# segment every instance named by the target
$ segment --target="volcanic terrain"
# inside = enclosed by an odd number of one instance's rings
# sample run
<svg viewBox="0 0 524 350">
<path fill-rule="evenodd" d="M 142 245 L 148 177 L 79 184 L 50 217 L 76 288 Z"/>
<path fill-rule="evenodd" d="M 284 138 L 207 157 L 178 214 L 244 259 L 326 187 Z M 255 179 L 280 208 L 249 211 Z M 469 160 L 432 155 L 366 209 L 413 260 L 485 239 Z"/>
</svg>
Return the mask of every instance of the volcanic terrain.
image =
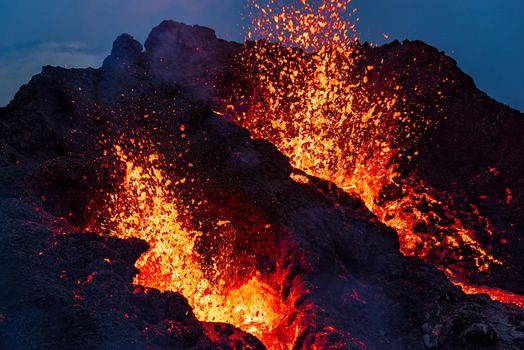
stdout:
<svg viewBox="0 0 524 350">
<path fill-rule="evenodd" d="M 261 41 L 242 44 L 217 39 L 212 29 L 167 21 L 152 30 L 144 46 L 125 33 L 115 40 L 111 53 L 99 69 L 69 69 L 45 66 L 0 113 L 0 349 L 524 349 L 524 214 L 524 115 L 487 97 L 445 54 L 419 41 L 393 42 L 380 48 L 355 42 L 352 50 L 358 53 L 346 78 L 366 83 L 352 85 L 354 107 L 347 116 L 360 115 L 358 121 L 320 120 L 313 107 L 306 121 L 297 110 L 301 96 L 316 100 L 327 97 L 293 93 L 281 100 L 273 98 L 296 77 L 306 87 L 311 62 L 322 56 Z M 275 75 L 298 62 L 305 71 L 275 79 Z M 326 102 L 320 107 L 332 114 L 342 107 Z"/>
</svg>

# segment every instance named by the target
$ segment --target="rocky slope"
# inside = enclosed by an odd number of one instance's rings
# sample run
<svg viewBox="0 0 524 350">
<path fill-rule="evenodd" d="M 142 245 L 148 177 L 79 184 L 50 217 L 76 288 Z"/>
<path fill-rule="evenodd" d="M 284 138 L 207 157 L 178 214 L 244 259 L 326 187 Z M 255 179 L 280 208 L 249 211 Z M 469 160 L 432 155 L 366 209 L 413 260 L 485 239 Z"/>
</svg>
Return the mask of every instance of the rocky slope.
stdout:
<svg viewBox="0 0 524 350">
<path fill-rule="evenodd" d="M 291 181 L 289 161 L 266 141 L 252 140 L 246 130 L 213 114 L 213 109 L 242 75 L 234 60 L 243 45 L 217 40 L 212 30 L 167 21 L 152 31 L 144 47 L 127 35 L 119 36 L 101 69 L 69 69 L 46 67 L 16 94 L 14 101 L 0 111 L 1 171 L 0 184 L 1 227 L 0 302 L 0 347 L 10 349 L 44 348 L 83 349 L 162 349 L 263 348 L 258 339 L 230 325 L 198 322 L 183 295 L 132 286 L 133 263 L 148 247 L 142 240 L 122 240 L 93 233 L 77 233 L 86 223 L 95 222 L 105 193 L 116 184 L 110 174 L 116 163 L 103 154 L 117 139 L 146 138 L 169 163 L 165 170 L 194 180 L 179 189 L 189 206 L 193 198 L 205 198 L 207 205 L 193 208 L 195 218 L 205 228 L 210 215 L 229 221 L 236 229 L 237 237 L 222 237 L 219 246 L 211 244 L 212 232 L 197 243 L 204 259 L 212 259 L 225 241 L 232 244 L 235 261 L 245 268 L 228 272 L 241 279 L 260 274 L 287 308 L 276 338 L 296 349 L 388 349 L 461 348 L 518 349 L 524 346 L 524 313 L 519 308 L 490 301 L 487 297 L 466 295 L 447 281 L 444 274 L 418 259 L 401 256 L 395 233 L 378 222 L 357 199 L 316 178 L 307 186 Z M 447 116 L 427 135 L 416 170 L 436 187 L 452 191 L 458 187 L 472 198 L 488 195 L 480 204 L 494 221 L 507 228 L 510 244 L 495 247 L 511 257 L 502 277 L 493 277 L 497 281 L 515 277 L 502 286 L 522 293 L 521 242 L 518 233 L 522 226 L 522 161 L 519 152 L 524 128 L 522 115 L 485 97 L 455 65 L 435 50 L 417 41 L 370 49 L 370 60 L 393 56 L 392 65 L 375 74 L 405 71 L 406 86 L 428 78 L 417 75 L 429 66 L 445 67 L 460 82 L 438 110 L 427 107 L 436 117 Z M 509 210 L 499 199 L 507 185 L 513 192 Z M 488 166 L 495 166 L 501 175 L 489 177 Z M 410 56 L 425 57 L 412 67 Z M 421 94 L 412 97 L 419 102 L 432 96 Z"/>
</svg>

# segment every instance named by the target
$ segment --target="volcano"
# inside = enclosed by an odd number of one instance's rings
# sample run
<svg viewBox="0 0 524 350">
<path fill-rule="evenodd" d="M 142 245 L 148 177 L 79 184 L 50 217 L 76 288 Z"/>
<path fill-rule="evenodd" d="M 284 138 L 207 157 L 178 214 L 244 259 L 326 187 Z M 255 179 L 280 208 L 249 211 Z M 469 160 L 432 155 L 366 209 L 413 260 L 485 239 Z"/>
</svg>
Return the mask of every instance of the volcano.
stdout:
<svg viewBox="0 0 524 350">
<path fill-rule="evenodd" d="M 14 349 L 524 349 L 524 260 L 523 253 L 524 207 L 524 114 L 490 99 L 447 55 L 419 41 L 394 42 L 378 48 L 354 40 L 348 52 L 333 46 L 298 48 L 261 40 L 242 44 L 220 40 L 210 28 L 165 21 L 152 30 L 144 46 L 125 33 L 115 40 L 111 53 L 99 69 L 67 69 L 47 66 L 22 87 L 8 106 L 0 109 L 1 185 L 0 348 Z"/>
</svg>

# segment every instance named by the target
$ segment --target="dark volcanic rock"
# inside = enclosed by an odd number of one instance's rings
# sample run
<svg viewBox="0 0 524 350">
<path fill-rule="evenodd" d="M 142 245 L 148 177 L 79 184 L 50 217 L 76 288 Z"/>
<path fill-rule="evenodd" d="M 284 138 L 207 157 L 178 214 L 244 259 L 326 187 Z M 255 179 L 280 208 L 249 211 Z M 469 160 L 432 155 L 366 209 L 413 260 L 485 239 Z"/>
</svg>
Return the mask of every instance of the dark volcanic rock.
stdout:
<svg viewBox="0 0 524 350">
<path fill-rule="evenodd" d="M 143 241 L 132 239 L 126 241 L 85 233 L 62 233 L 74 230 L 65 221 L 41 212 L 29 204 L 13 199 L 1 199 L 0 223 L 2 227 L 0 266 L 0 315 L 0 349 L 140 349 L 151 348 L 202 349 L 229 345 L 227 337 L 223 337 L 222 343 L 214 343 L 222 329 L 214 330 L 196 320 L 185 298 L 175 293 L 163 293 L 131 285 L 132 279 L 137 272 L 132 263 L 149 248 Z M 255 338 L 244 334 L 237 337 L 245 340 L 243 346 L 263 347 Z M 228 334 L 241 333 L 236 329 L 230 329 Z"/>
<path fill-rule="evenodd" d="M 235 56 L 241 48 L 239 44 L 217 39 L 214 30 L 199 26 L 190 26 L 172 21 L 165 21 L 153 29 L 145 43 L 146 53 L 150 67 L 150 75 L 152 79 L 170 84 L 176 81 L 178 86 L 182 86 L 186 89 L 192 89 L 191 93 L 193 97 L 209 100 L 215 96 L 215 84 L 231 65 Z"/>
<path fill-rule="evenodd" d="M 131 36 L 128 34 L 122 34 L 114 41 L 112 50 L 110 55 L 105 59 L 103 63 L 103 67 L 110 67 L 118 65 L 126 67 L 137 65 L 139 63 L 143 49 L 142 44 L 137 41 Z"/>
<path fill-rule="evenodd" d="M 402 43 L 397 42 L 378 48 L 367 50 L 367 62 L 378 67 L 375 73 L 379 76 L 393 76 L 398 84 L 404 87 L 402 94 L 406 101 L 403 105 L 404 109 L 414 111 L 422 117 L 431 121 L 432 125 L 415 146 L 420 154 L 405 172 L 413 172 L 429 186 L 445 193 L 455 194 L 455 211 L 471 212 L 473 205 L 480 214 L 474 218 L 487 218 L 493 231 L 493 236 L 481 229 L 477 230 L 477 239 L 492 250 L 493 255 L 504 262 L 503 266 L 492 265 L 493 273 L 473 277 L 479 279 L 479 284 L 492 284 L 524 295 L 524 262 L 522 233 L 524 229 L 524 215 L 523 188 L 524 160 L 521 150 L 524 145 L 524 114 L 495 101 L 477 88 L 472 79 L 459 69 L 456 62 L 434 48 L 420 41 L 406 41 Z M 482 226 L 477 222 L 469 222 L 470 227 Z M 463 222 L 468 222 L 468 217 L 460 217 Z M 381 60 L 387 62 L 381 66 Z"/>
<path fill-rule="evenodd" d="M 521 349 L 524 345 L 523 310 L 491 301 L 485 296 L 466 296 L 439 271 L 417 259 L 402 257 L 395 233 L 377 222 L 358 200 L 315 178 L 306 186 L 291 181 L 289 161 L 268 142 L 252 140 L 246 130 L 213 115 L 212 108 L 240 73 L 233 62 L 242 45 L 216 39 L 213 30 L 166 21 L 154 29 L 143 48 L 127 34 L 119 37 L 101 69 L 71 70 L 48 67 L 21 89 L 9 106 L 0 110 L 0 185 L 0 248 L 0 344 L 3 348 L 154 349 L 262 348 L 257 339 L 229 325 L 198 322 L 184 296 L 133 286 L 134 262 L 149 247 L 138 239 L 121 240 L 91 233 L 74 233 L 87 222 L 98 221 L 96 208 L 115 183 L 111 175 L 116 162 L 103 153 L 119 139 L 146 138 L 167 161 L 164 171 L 174 177 L 193 179 L 180 186 L 181 200 L 190 207 L 193 199 L 205 198 L 205 206 L 191 207 L 204 235 L 196 244 L 204 262 L 219 254 L 209 240 L 215 238 L 232 249 L 234 262 L 227 273 L 245 280 L 258 273 L 288 308 L 282 327 L 296 332 L 293 348 L 394 349 L 421 349 L 438 347 L 444 349 Z M 466 108 L 480 110 L 457 124 L 438 123 L 439 128 L 450 128 L 453 142 L 444 139 L 444 129 L 433 129 L 417 169 L 437 186 L 446 172 L 465 184 L 468 195 L 475 195 L 469 167 L 463 172 L 446 168 L 429 175 L 429 162 L 443 162 L 445 156 L 457 164 L 466 155 L 438 153 L 438 148 L 485 141 L 489 137 L 458 140 L 462 127 L 487 111 L 499 117 L 483 121 L 498 126 L 501 139 L 509 127 L 520 129 L 519 114 L 482 96 L 457 68 L 436 51 L 423 44 L 406 42 L 375 49 L 369 58 L 394 57 L 392 71 L 408 70 L 406 85 L 423 78 L 416 75 L 432 60 L 462 79 L 459 91 L 466 90 L 477 98 L 463 104 Z M 495 161 L 510 179 L 517 209 L 522 198 L 516 177 L 522 161 L 508 145 L 521 142 L 516 133 L 487 163 Z M 239 237 L 217 236 L 211 230 L 210 220 L 228 220 Z M 444 102 L 444 110 L 456 116 L 464 111 L 459 102 L 469 97 L 458 94 Z M 427 60 L 412 69 L 406 62 L 414 54 Z M 494 211 L 493 220 L 503 220 L 504 214 Z M 412 98 L 431 99 L 427 94 Z"/>
</svg>

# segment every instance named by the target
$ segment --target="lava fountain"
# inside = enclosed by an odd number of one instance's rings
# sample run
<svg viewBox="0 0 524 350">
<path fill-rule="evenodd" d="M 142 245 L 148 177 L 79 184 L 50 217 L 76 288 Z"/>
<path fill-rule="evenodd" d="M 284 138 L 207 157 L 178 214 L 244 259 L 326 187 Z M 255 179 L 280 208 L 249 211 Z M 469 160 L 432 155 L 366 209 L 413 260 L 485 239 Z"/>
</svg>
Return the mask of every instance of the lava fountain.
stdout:
<svg viewBox="0 0 524 350">
<path fill-rule="evenodd" d="M 269 286 L 257 271 L 246 276 L 226 273 L 237 261 L 226 244 L 217 249 L 220 255 L 213 257 L 213 261 L 207 263 L 196 246 L 203 233 L 191 227 L 191 210 L 187 208 L 178 200 L 179 195 L 176 186 L 187 182 L 186 178 L 176 179 L 172 176 L 166 175 L 164 162 L 162 158 L 147 141 L 137 141 L 132 139 L 121 145 L 116 145 L 112 151 L 117 161 L 115 177 L 120 179 L 99 214 L 103 218 L 96 225 L 110 235 L 125 239 L 130 238 L 138 238 L 147 242 L 151 248 L 139 258 L 135 265 L 139 271 L 134 280 L 135 284 L 164 291 L 178 292 L 187 298 L 196 316 L 200 321 L 229 323 L 258 337 L 271 349 L 287 349 L 287 340 L 280 334 L 279 325 L 287 314 L 285 306 L 276 294 L 274 288 Z M 224 236 L 234 237 L 238 235 L 227 221 L 216 219 L 214 223 L 216 231 L 220 231 Z M 133 145 L 138 152 L 126 150 L 125 144 Z M 97 227 L 88 227 L 92 230 Z"/>
<path fill-rule="evenodd" d="M 295 7 L 271 0 L 262 5 L 257 0 L 250 0 L 252 25 L 248 37 L 263 37 L 267 39 L 248 43 L 241 59 L 243 67 L 249 72 L 250 91 L 242 91 L 227 102 L 228 108 L 219 114 L 231 114 L 257 138 L 269 140 L 288 156 L 293 166 L 307 174 L 329 181 L 346 191 L 357 194 L 378 219 L 398 232 L 402 253 L 422 257 L 458 280 L 464 277 L 468 265 L 481 272 L 493 265 L 501 262 L 476 240 L 476 232 L 459 219 L 448 195 L 430 187 L 412 173 L 405 174 L 400 170 L 416 157 L 419 138 L 432 125 L 431 121 L 402 108 L 402 87 L 393 80 L 377 79 L 373 74 L 376 67 L 363 64 L 363 46 L 358 42 L 347 1 L 335 0 L 314 1 L 300 0 Z M 196 246 L 205 233 L 192 222 L 192 209 L 184 206 L 177 187 L 189 180 L 165 172 L 162 157 L 143 142 L 138 152 L 126 151 L 125 142 L 112 150 L 122 173 L 120 184 L 110 195 L 99 226 L 110 234 L 122 238 L 138 237 L 149 243 L 150 249 L 135 263 L 139 271 L 134 283 L 161 290 L 178 291 L 187 298 L 198 319 L 202 321 L 230 323 L 258 337 L 271 349 L 287 349 L 292 343 L 296 330 L 281 331 L 289 311 L 271 284 L 274 280 L 256 271 L 240 276 L 228 272 L 236 259 L 226 245 L 215 250 L 219 255 L 210 260 L 204 258 Z M 237 236 L 235 228 L 218 216 L 214 222 L 214 229 L 225 236 Z M 461 282 L 461 286 L 466 293 L 480 291 Z M 305 177 L 295 176 L 296 181 L 308 181 Z M 489 289 L 481 290 L 492 295 Z"/>
<path fill-rule="evenodd" d="M 290 159 L 291 164 L 305 173 L 331 182 L 346 191 L 357 194 L 379 220 L 398 231 L 402 254 L 418 256 L 444 271 L 467 292 L 481 290 L 466 283 L 469 275 L 486 272 L 492 264 L 503 264 L 477 240 L 478 228 L 471 227 L 460 217 L 466 217 L 483 224 L 481 230 L 493 237 L 494 231 L 488 220 L 480 216 L 474 206 L 466 212 L 455 208 L 456 196 L 436 189 L 428 185 L 414 173 L 404 171 L 418 154 L 417 148 L 420 138 L 435 122 L 407 109 L 402 88 L 395 80 L 373 75 L 376 67 L 362 64 L 365 60 L 363 47 L 358 41 L 351 18 L 355 11 L 348 7 L 350 1 L 332 0 L 313 1 L 301 0 L 292 5 L 277 0 L 261 1 L 251 0 L 251 8 L 249 38 L 266 38 L 248 44 L 241 61 L 250 76 L 251 92 L 242 91 L 230 101 L 227 113 L 234 116 L 238 123 L 250 130 L 253 137 L 268 140 Z M 491 296 L 490 288 L 483 288 L 484 292 Z M 303 181 L 303 177 L 296 176 L 296 181 Z M 247 104 L 245 96 L 252 96 Z"/>
</svg>

